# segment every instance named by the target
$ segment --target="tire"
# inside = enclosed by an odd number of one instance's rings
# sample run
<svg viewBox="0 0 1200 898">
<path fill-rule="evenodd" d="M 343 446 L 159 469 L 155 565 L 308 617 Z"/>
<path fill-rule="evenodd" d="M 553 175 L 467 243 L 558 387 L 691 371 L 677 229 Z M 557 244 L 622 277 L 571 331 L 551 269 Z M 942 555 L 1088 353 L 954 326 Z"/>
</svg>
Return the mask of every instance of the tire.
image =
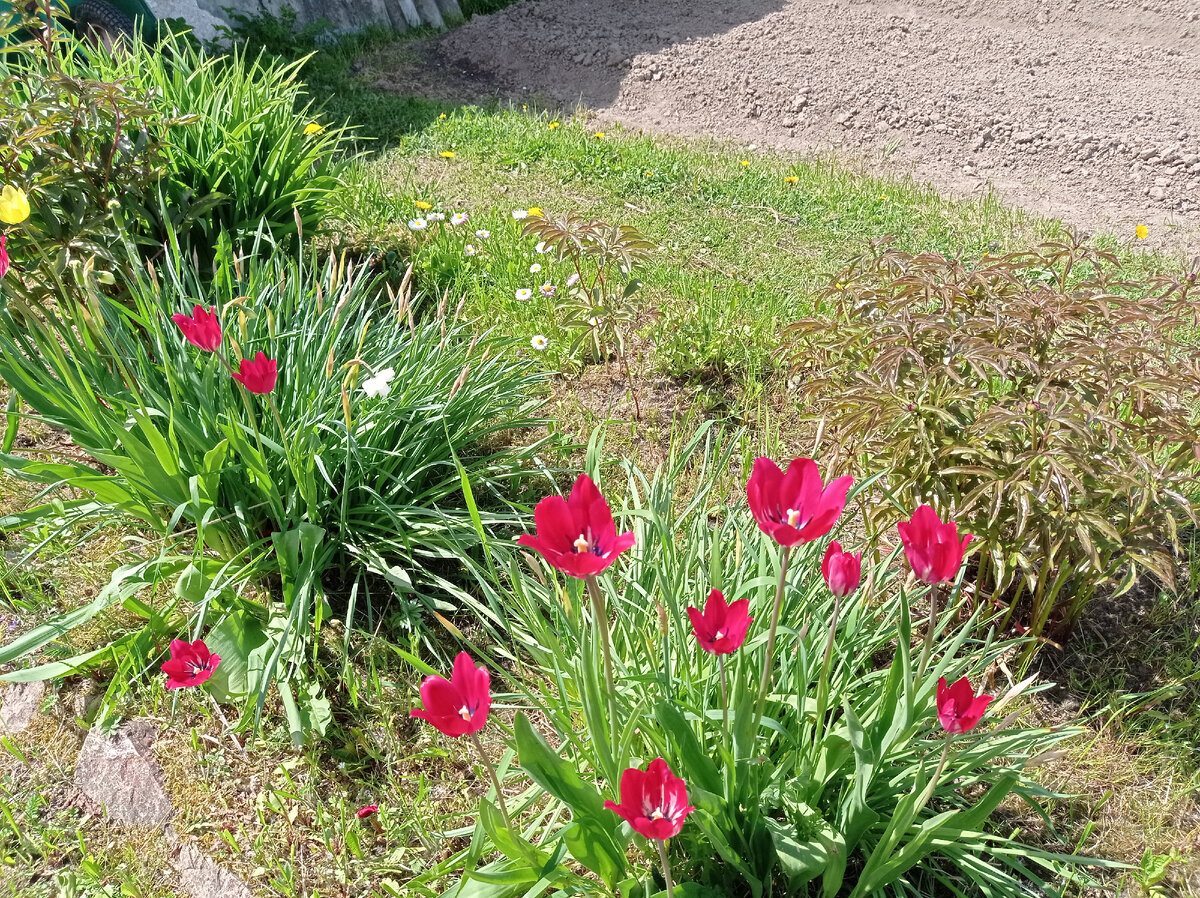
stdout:
<svg viewBox="0 0 1200 898">
<path fill-rule="evenodd" d="M 119 40 L 132 41 L 136 32 L 133 19 L 106 0 L 82 0 L 71 9 L 76 34 L 80 37 L 102 45 L 111 50 Z"/>
</svg>

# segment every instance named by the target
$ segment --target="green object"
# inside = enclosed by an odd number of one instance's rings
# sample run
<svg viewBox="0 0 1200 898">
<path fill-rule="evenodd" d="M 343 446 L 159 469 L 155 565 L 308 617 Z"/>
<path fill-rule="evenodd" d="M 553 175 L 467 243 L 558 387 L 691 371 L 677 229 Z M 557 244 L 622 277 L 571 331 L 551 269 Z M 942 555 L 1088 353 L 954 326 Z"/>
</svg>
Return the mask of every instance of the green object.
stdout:
<svg viewBox="0 0 1200 898">
<path fill-rule="evenodd" d="M 145 0 L 65 0 L 0 0 L 0 46 L 31 37 L 27 29 L 9 30 L 21 24 L 25 16 L 34 16 L 44 22 L 47 14 L 47 6 L 53 18 L 60 19 L 74 34 L 111 44 L 118 36 L 139 34 L 147 42 L 157 40 L 158 21 Z"/>
</svg>

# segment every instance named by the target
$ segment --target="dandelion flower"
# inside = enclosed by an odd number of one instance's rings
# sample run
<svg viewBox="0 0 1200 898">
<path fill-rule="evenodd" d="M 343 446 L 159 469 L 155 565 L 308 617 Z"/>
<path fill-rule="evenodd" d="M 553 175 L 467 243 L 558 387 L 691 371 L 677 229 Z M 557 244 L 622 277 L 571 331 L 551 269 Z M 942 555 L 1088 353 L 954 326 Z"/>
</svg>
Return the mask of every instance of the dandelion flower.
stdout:
<svg viewBox="0 0 1200 898">
<path fill-rule="evenodd" d="M 799 177 L 794 175 L 789 175 L 784 177 L 784 182 L 788 184 L 793 184 L 798 183 Z"/>
<path fill-rule="evenodd" d="M 467 223 L 468 219 L 468 214 L 465 212 L 458 212 L 451 216 L 450 223 L 455 226 Z"/>
<path fill-rule="evenodd" d="M 544 283 L 539 289 L 542 296 L 549 298 L 554 297 L 557 288 L 551 283 Z"/>
<path fill-rule="evenodd" d="M 1135 232 L 1138 239 L 1143 240 L 1147 239 L 1149 231 L 1147 225 L 1140 223 L 1136 227 Z"/>
<path fill-rule="evenodd" d="M 751 164 L 749 160 L 742 159 L 744 160 L 740 160 L 740 165 L 743 167 L 747 167 Z"/>
<path fill-rule="evenodd" d="M 430 212 L 427 217 L 430 222 L 441 222 L 445 220 L 445 214 L 441 212 Z"/>
<path fill-rule="evenodd" d="M 594 132 L 594 137 L 598 139 L 604 139 L 606 136 L 605 132 L 601 131 Z"/>
<path fill-rule="evenodd" d="M 482 240 L 487 240 L 490 236 L 490 231 L 484 229 L 480 229 L 475 232 L 476 237 Z"/>
<path fill-rule="evenodd" d="M 516 209 L 511 212 L 513 220 L 522 220 L 528 217 L 528 211 L 521 209 Z"/>
<path fill-rule="evenodd" d="M 539 351 L 545 351 L 548 346 L 548 340 L 544 335 L 538 334 L 533 337 L 530 342 L 533 349 Z"/>
<path fill-rule="evenodd" d="M 432 208 L 432 204 L 428 202 L 420 200 L 415 200 L 414 204 L 418 210 L 424 211 L 428 211 Z"/>
<path fill-rule="evenodd" d="M 548 128 L 551 130 L 557 129 L 561 124 L 557 121 L 553 121 L 548 124 Z"/>
<path fill-rule="evenodd" d="M 326 127 L 316 122 L 310 122 L 305 127 L 303 132 L 305 136 L 309 136 L 322 133 Z"/>
<path fill-rule="evenodd" d="M 440 119 L 438 120 L 445 120 L 447 119 L 447 115 L 445 113 L 441 113 L 438 118 Z"/>
<path fill-rule="evenodd" d="M 566 285 L 569 287 L 571 287 L 578 283 L 580 279 L 580 275 L 577 273 L 573 273 L 567 278 Z"/>
<path fill-rule="evenodd" d="M 644 176 L 650 178 L 650 177 L 654 177 L 654 172 L 650 170 L 646 170 L 645 172 L 644 170 Z"/>
<path fill-rule="evenodd" d="M 420 231 L 426 229 L 428 225 L 427 219 L 420 217 L 408 220 L 408 227 L 414 231 Z"/>
<path fill-rule="evenodd" d="M 394 368 L 388 367 L 379 371 L 363 382 L 362 389 L 367 396 L 373 398 L 386 397 L 390 391 L 390 382 L 395 376 Z"/>
<path fill-rule="evenodd" d="M 452 151 L 447 150 L 445 151 L 441 151 L 439 154 L 442 158 L 451 159 L 455 158 L 456 154 Z"/>
<path fill-rule="evenodd" d="M 521 107 L 523 111 L 527 111 L 528 107 L 527 104 L 522 104 L 522 107 Z"/>
<path fill-rule="evenodd" d="M 522 288 L 515 291 L 515 299 L 523 302 L 529 300 L 532 296 L 532 290 L 528 288 Z"/>
<path fill-rule="evenodd" d="M 527 214 L 533 216 L 538 216 L 542 215 L 543 211 L 541 207 L 534 206 L 527 209 Z"/>
<path fill-rule="evenodd" d="M 542 267 L 539 263 L 535 263 L 530 266 L 529 272 L 535 274 L 541 271 Z"/>
<path fill-rule="evenodd" d="M 476 255 L 478 251 L 476 247 L 470 244 L 466 244 L 464 247 L 464 255 L 468 257 L 472 257 Z"/>
</svg>

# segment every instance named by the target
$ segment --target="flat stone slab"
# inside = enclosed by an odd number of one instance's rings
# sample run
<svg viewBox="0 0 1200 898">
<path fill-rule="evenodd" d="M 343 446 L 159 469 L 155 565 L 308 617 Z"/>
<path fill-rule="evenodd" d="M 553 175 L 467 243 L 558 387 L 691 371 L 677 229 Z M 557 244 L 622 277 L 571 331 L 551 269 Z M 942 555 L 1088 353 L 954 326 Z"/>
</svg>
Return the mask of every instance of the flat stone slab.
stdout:
<svg viewBox="0 0 1200 898">
<path fill-rule="evenodd" d="M 0 733 L 15 734 L 23 731 L 30 725 L 37 714 L 46 690 L 44 680 L 25 683 L 16 683 L 0 686 Z"/>
<path fill-rule="evenodd" d="M 201 850 L 188 842 L 183 842 L 180 847 L 177 862 L 179 873 L 179 884 L 182 889 L 196 898 L 253 898 L 252 892 L 238 877 L 215 862 Z"/>
<path fill-rule="evenodd" d="M 161 783 L 161 769 L 150 751 L 157 728 L 151 721 L 135 720 L 121 726 L 111 735 L 106 735 L 95 729 L 89 731 L 81 750 L 75 770 L 75 784 L 89 799 L 104 807 L 109 818 L 128 825 L 162 825 L 169 821 L 173 812 L 172 804 Z"/>
</svg>

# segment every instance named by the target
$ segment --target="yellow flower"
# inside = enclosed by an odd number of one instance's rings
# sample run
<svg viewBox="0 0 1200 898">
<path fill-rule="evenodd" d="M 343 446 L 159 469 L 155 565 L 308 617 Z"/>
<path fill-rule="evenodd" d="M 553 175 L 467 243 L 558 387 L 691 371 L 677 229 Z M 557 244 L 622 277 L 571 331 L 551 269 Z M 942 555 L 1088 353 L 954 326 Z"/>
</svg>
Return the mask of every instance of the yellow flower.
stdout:
<svg viewBox="0 0 1200 898">
<path fill-rule="evenodd" d="M 321 125 L 316 122 L 310 122 L 305 127 L 303 133 L 307 136 L 309 136 L 321 133 L 325 130 L 325 126 Z"/>
<path fill-rule="evenodd" d="M 798 176 L 793 175 L 789 175 L 784 177 L 784 182 L 789 184 L 793 184 L 798 183 Z"/>
<path fill-rule="evenodd" d="M 426 211 L 432 208 L 432 204 L 425 201 L 417 200 L 413 202 L 417 208 L 422 211 Z"/>
<path fill-rule="evenodd" d="M 887 201 L 888 200 L 888 196 L 884 194 L 880 194 L 878 198 L 883 201 Z"/>
<path fill-rule="evenodd" d="M 19 224 L 29 217 L 30 211 L 29 203 L 24 191 L 11 185 L 5 185 L 0 193 L 0 222 L 12 225 Z"/>
<path fill-rule="evenodd" d="M 654 176 L 654 172 L 650 170 L 646 170 L 643 174 L 647 177 L 652 177 Z"/>
<path fill-rule="evenodd" d="M 751 164 L 749 160 L 741 160 L 739 164 L 743 167 L 747 167 Z"/>
<path fill-rule="evenodd" d="M 1138 239 L 1143 240 L 1147 239 L 1149 231 L 1147 225 L 1139 223 L 1136 227 L 1135 231 Z"/>
<path fill-rule="evenodd" d="M 438 117 L 439 120 L 445 120 L 447 119 L 447 115 L 445 113 L 441 113 Z"/>
<path fill-rule="evenodd" d="M 521 107 L 523 111 L 527 111 L 528 107 L 526 104 L 522 104 L 522 107 Z"/>
<path fill-rule="evenodd" d="M 594 137 L 598 139 L 604 139 L 606 135 L 604 131 L 594 131 Z"/>
<path fill-rule="evenodd" d="M 548 124 L 548 128 L 551 130 L 557 129 L 561 124 L 557 121 L 553 121 Z"/>
<path fill-rule="evenodd" d="M 534 206 L 527 209 L 529 215 L 533 216 L 542 215 L 543 211 L 541 207 Z"/>
<path fill-rule="evenodd" d="M 441 151 L 439 155 L 443 158 L 450 159 L 455 158 L 456 154 L 452 151 L 447 150 L 445 151 Z"/>
</svg>

